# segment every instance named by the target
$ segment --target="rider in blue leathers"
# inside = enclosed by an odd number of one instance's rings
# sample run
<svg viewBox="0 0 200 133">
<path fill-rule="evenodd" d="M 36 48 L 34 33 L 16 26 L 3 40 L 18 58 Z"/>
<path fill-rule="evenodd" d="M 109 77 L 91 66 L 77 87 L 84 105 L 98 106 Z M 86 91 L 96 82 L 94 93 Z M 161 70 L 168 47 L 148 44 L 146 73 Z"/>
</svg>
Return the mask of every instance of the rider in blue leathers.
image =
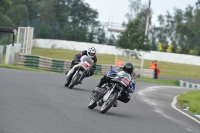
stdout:
<svg viewBox="0 0 200 133">
<path fill-rule="evenodd" d="M 130 74 L 133 80 L 133 81 L 130 86 L 130 89 L 126 90 L 123 90 L 121 94 L 118 98 L 119 101 L 120 99 L 120 101 L 125 103 L 129 102 L 130 98 L 130 97 L 129 93 L 133 93 L 135 90 L 135 74 L 133 73 L 134 67 L 132 63 L 128 62 L 129 63 L 125 63 L 121 70 L 121 71 L 125 71 L 125 72 Z M 107 74 L 102 77 L 99 84 L 95 87 L 93 91 L 99 93 L 101 93 L 100 89 L 102 85 L 106 84 L 105 83 L 110 81 L 113 76 L 114 78 L 117 73 L 116 71 L 112 70 L 108 72 L 107 73 Z M 117 102 L 112 106 L 117 107 L 118 103 L 117 105 Z"/>
</svg>

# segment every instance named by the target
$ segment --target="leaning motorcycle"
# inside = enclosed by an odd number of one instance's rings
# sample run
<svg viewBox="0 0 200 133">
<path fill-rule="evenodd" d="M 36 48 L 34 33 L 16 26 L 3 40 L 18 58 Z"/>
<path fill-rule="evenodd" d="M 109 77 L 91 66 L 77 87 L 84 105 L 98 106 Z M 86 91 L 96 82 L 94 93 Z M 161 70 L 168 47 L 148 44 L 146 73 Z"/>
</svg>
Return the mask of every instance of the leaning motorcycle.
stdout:
<svg viewBox="0 0 200 133">
<path fill-rule="evenodd" d="M 83 79 L 85 78 L 93 64 L 93 60 L 90 57 L 86 56 L 82 56 L 79 63 L 74 63 L 77 65 L 73 65 L 75 66 L 68 72 L 66 76 L 66 80 L 65 87 L 67 87 L 71 89 L 76 85 L 80 84 Z"/>
<path fill-rule="evenodd" d="M 92 97 L 89 99 L 91 99 L 89 105 L 88 103 L 88 108 L 91 109 L 95 108 L 97 105 L 101 107 L 100 109 L 100 113 L 104 114 L 106 112 L 110 109 L 117 100 L 123 90 L 125 90 L 129 89 L 131 81 L 131 75 L 123 71 L 121 71 L 117 73 L 115 77 L 112 78 L 110 83 L 107 83 L 103 85 L 100 89 L 100 93 L 98 94 L 95 92 L 91 92 Z"/>
</svg>

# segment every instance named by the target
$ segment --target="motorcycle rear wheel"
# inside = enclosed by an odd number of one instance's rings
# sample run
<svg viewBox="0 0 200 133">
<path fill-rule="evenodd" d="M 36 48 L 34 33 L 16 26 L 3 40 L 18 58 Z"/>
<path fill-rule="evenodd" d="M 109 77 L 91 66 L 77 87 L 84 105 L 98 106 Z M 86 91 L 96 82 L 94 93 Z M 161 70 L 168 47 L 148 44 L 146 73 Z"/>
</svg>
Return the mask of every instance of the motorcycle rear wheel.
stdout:
<svg viewBox="0 0 200 133">
<path fill-rule="evenodd" d="M 100 113 L 103 114 L 109 110 L 116 101 L 118 97 L 118 93 L 117 92 L 113 92 L 110 96 L 106 102 L 104 102 L 100 110 Z"/>
</svg>

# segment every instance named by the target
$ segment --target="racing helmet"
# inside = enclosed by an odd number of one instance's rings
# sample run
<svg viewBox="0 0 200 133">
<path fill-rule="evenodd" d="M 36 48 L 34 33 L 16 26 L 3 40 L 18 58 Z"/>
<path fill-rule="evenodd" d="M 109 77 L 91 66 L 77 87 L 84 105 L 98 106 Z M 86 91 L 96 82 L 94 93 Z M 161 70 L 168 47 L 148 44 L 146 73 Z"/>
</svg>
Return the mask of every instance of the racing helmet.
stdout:
<svg viewBox="0 0 200 133">
<path fill-rule="evenodd" d="M 122 68 L 122 70 L 130 74 L 132 74 L 134 69 L 134 67 L 132 63 L 128 62 L 124 64 Z"/>
<path fill-rule="evenodd" d="M 93 58 L 96 54 L 96 49 L 93 47 L 89 47 L 87 51 L 87 55 L 91 58 Z"/>
</svg>

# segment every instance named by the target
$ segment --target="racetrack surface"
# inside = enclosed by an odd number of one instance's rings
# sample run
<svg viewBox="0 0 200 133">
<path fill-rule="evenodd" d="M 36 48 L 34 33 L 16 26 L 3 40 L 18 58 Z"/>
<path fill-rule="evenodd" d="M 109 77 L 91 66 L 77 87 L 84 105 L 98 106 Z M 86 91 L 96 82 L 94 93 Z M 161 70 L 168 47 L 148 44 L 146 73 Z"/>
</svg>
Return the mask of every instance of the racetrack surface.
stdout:
<svg viewBox="0 0 200 133">
<path fill-rule="evenodd" d="M 119 102 L 118 108 L 111 108 L 106 114 L 99 114 L 99 106 L 92 110 L 87 108 L 90 98 L 90 92 L 95 85 L 99 82 L 99 78 L 87 78 L 83 81 L 83 85 L 79 85 L 72 89 L 64 88 L 65 77 L 63 74 L 35 72 L 15 70 L 5 69 L 0 69 L 0 133 L 122 133 L 120 132 L 129 133 L 196 133 L 200 133 L 200 125 L 194 121 L 175 110 L 170 106 L 174 96 L 189 91 L 189 89 L 174 87 L 165 87 L 151 83 L 137 82 L 136 91 L 132 96 L 132 98 L 130 102 L 126 104 Z"/>
</svg>

